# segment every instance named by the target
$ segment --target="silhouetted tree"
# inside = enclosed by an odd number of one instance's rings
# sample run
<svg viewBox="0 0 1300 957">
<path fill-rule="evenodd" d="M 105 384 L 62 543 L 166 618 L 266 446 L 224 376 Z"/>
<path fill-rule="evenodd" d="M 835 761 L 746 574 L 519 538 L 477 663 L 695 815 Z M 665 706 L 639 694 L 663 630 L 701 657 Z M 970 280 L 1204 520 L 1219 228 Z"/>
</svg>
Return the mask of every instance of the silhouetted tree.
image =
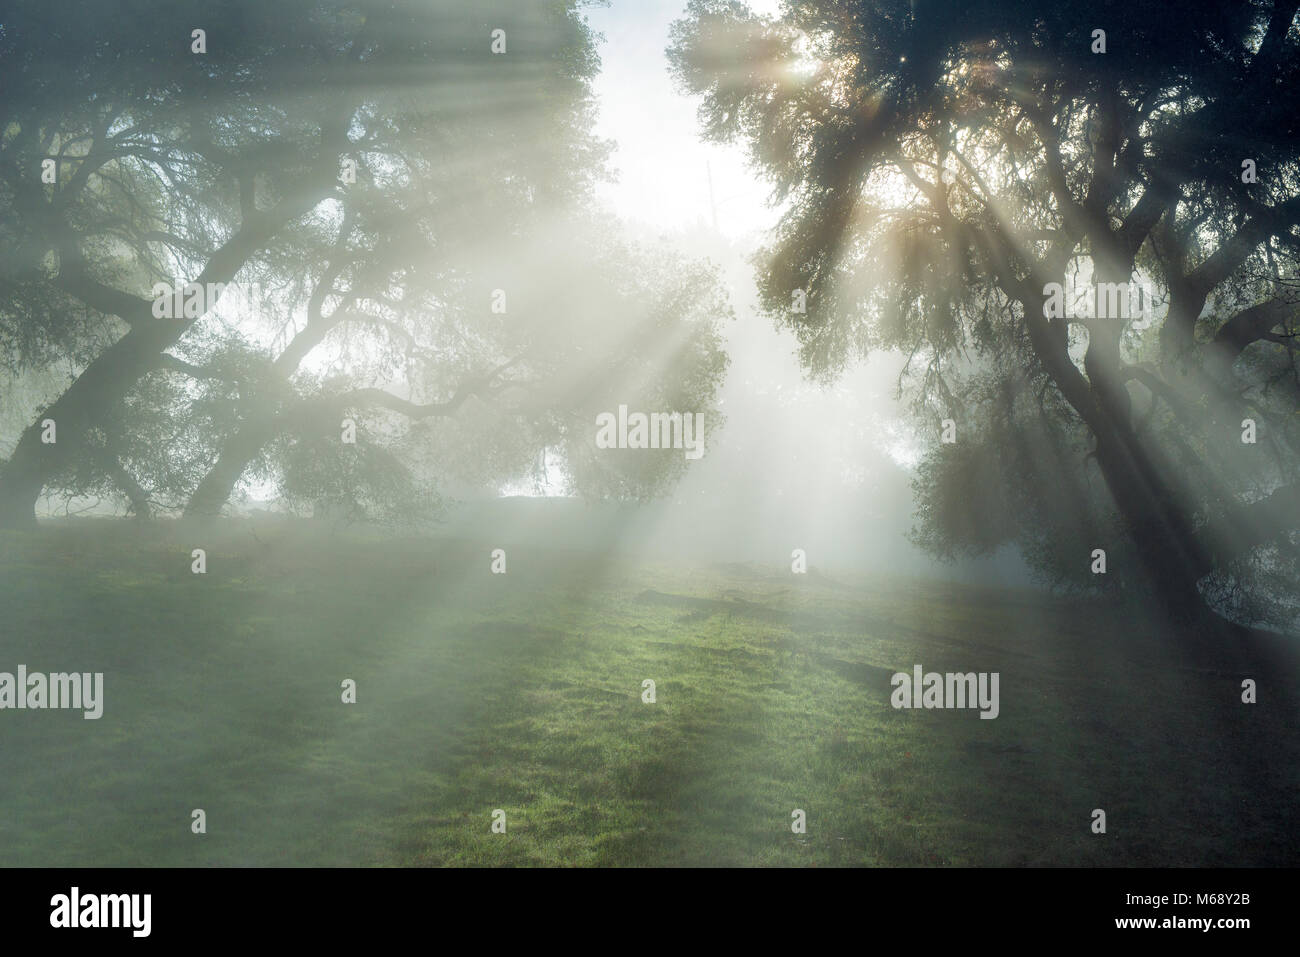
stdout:
<svg viewBox="0 0 1300 957">
<path fill-rule="evenodd" d="M 352 307 L 386 297 L 394 274 L 410 264 L 402 248 L 481 243 L 494 210 L 507 225 L 528 209 L 557 205 L 585 190 L 604 152 L 592 135 L 589 81 L 597 67 L 592 35 L 570 0 L 525 6 L 504 0 L 467 5 L 456 0 L 250 0 L 50 4 L 19 0 L 4 5 L 0 22 L 0 341 L 13 367 L 38 366 L 56 356 L 76 360 L 75 380 L 26 428 L 0 474 L 0 525 L 30 524 L 41 489 L 122 471 L 124 405 L 144 377 L 163 370 L 207 383 L 219 369 L 189 361 L 186 353 L 214 343 L 214 302 L 174 319 L 155 316 L 154 283 L 261 284 L 280 320 L 306 322 L 288 349 L 298 353 L 353 314 Z M 281 354 L 281 368 L 229 372 L 230 396 L 255 409 L 294 366 Z M 261 310 L 256 304 L 227 318 L 252 342 Z M 43 420 L 57 422 L 57 441 L 42 443 Z M 306 289 L 306 315 L 284 296 Z M 437 203 L 434 209 L 414 209 L 408 202 Z"/>
<path fill-rule="evenodd" d="M 596 416 L 625 404 L 635 411 L 704 412 L 713 430 L 721 424 L 714 400 L 727 364 L 717 326 L 731 311 L 714 271 L 669 253 L 632 247 L 612 228 L 584 218 L 556 218 L 534 235 L 493 252 L 476 251 L 475 263 L 431 286 L 420 274 L 423 245 L 413 245 L 412 275 L 392 279 L 401 298 L 349 305 L 350 334 L 335 343 L 346 350 L 343 371 L 326 377 L 290 373 L 311 349 L 331 345 L 313 334 L 312 319 L 269 366 L 283 377 L 248 404 L 184 510 L 189 517 L 218 513 L 249 468 L 281 477 L 281 491 L 291 500 L 330 500 L 353 515 L 415 514 L 405 498 L 430 499 L 431 476 L 456 475 L 494 484 L 524 478 L 544 449 L 565 472 L 574 491 L 596 498 L 637 499 L 660 494 L 686 463 L 682 450 L 620 452 L 595 448 Z M 346 417 L 356 425 L 355 443 L 341 442 L 340 425 Z M 504 312 L 491 312 L 493 282 L 500 282 Z M 387 488 L 364 508 L 367 489 Z"/>
<path fill-rule="evenodd" d="M 922 540 L 939 550 L 991 548 L 1011 537 L 1057 577 L 1089 568 L 1089 546 L 1120 549 L 1119 531 L 1172 612 L 1197 615 L 1207 599 L 1221 612 L 1254 615 L 1240 601 L 1246 593 L 1269 598 L 1281 616 L 1295 613 L 1300 495 L 1297 256 L 1300 252 L 1300 114 L 1293 103 L 1299 68 L 1295 0 L 1219 3 L 1107 2 L 788 0 L 777 18 L 759 17 L 734 0 L 693 0 L 668 53 L 683 88 L 703 97 L 699 116 L 708 138 L 746 143 L 787 210 L 759 270 L 766 307 L 796 332 L 808 370 L 827 378 L 870 348 L 901 348 L 912 356 L 908 385 L 936 440 L 943 417 L 955 421 L 957 442 L 938 445 L 920 474 Z M 1152 293 L 1149 323 L 1117 315 L 1106 286 L 1132 281 Z M 1078 285 L 1094 298 L 1092 312 L 1052 301 L 1051 284 Z M 1107 572 L 1134 580 L 1132 564 L 1111 562 Z M 1255 421 L 1257 445 L 1243 444 L 1247 418 Z M 795 289 L 806 295 L 806 312 L 791 309 Z M 1094 462 L 1106 492 L 1095 494 Z"/>
</svg>

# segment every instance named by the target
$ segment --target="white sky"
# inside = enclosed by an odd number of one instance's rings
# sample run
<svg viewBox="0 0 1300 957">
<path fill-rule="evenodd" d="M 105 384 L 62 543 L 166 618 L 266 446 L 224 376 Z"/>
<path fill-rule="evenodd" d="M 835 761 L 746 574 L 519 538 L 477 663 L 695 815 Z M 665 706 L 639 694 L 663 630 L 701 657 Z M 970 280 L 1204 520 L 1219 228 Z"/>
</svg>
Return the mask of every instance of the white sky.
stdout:
<svg viewBox="0 0 1300 957">
<path fill-rule="evenodd" d="M 696 100 L 680 95 L 667 71 L 666 51 L 670 24 L 685 13 L 686 0 L 612 0 L 611 7 L 590 9 L 586 15 L 594 29 L 606 37 L 600 46 L 603 70 L 594 85 L 601 107 L 596 133 L 619 144 L 612 160 L 620 181 L 602 186 L 599 197 L 624 219 L 667 231 L 711 224 L 709 179 L 711 171 L 718 230 L 732 238 L 751 237 L 775 224 L 776 214 L 765 206 L 769 189 L 751 173 L 739 148 L 702 143 L 697 135 Z M 763 13 L 775 12 L 777 0 L 758 0 L 749 6 Z"/>
<path fill-rule="evenodd" d="M 600 188 L 599 199 L 622 219 L 665 235 L 707 231 L 712 219 L 709 182 L 711 174 L 718 231 L 738 245 L 741 256 L 759 246 L 780 215 L 766 203 L 770 188 L 750 169 L 741 148 L 704 143 L 698 138 L 697 99 L 681 95 L 668 72 L 666 54 L 671 23 L 684 15 L 687 0 L 611 0 L 610 6 L 587 11 L 591 26 L 605 37 L 600 46 L 602 69 L 594 84 L 600 107 L 596 133 L 617 143 L 611 162 L 619 179 Z M 743 278 L 732 273 L 732 300 L 742 310 L 741 323 L 727 330 L 728 349 L 734 357 L 731 379 L 757 387 L 787 389 L 790 395 L 821 391 L 805 382 L 796 356 L 793 335 L 776 332 L 767 322 L 744 316 L 744 302 L 752 299 L 752 280 L 747 269 Z M 897 420 L 889 397 L 901 364 L 901 356 L 879 355 L 848 373 L 834 392 L 822 393 L 818 420 L 823 422 L 843 416 L 846 391 L 875 410 L 877 439 L 901 465 L 914 466 L 920 453 L 913 434 Z M 764 15 L 776 15 L 781 0 L 748 0 L 750 8 Z"/>
</svg>

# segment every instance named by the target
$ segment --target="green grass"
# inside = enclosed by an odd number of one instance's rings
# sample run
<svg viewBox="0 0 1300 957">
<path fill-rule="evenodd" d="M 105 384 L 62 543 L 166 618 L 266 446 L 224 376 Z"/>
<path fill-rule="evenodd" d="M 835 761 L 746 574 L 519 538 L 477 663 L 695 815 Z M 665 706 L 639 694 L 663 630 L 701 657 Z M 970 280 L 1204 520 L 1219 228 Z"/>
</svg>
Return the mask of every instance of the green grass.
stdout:
<svg viewBox="0 0 1300 957">
<path fill-rule="evenodd" d="M 0 865 L 218 865 L 1294 865 L 1300 858 L 1296 716 L 1277 689 L 1296 686 L 1296 674 L 1259 674 L 1260 705 L 1240 704 L 1241 670 L 1190 668 L 1172 637 L 1117 610 L 1022 593 L 935 584 L 790 574 L 787 567 L 622 564 L 608 556 L 511 547 L 507 575 L 489 574 L 490 542 L 341 539 L 293 525 L 228 525 L 215 534 L 87 521 L 0 536 L 0 671 L 104 671 L 106 708 L 97 722 L 68 711 L 0 711 Z M 889 675 L 919 663 L 928 671 L 999 671 L 1002 716 L 979 721 L 977 712 L 891 709 Z M 190 548 L 208 549 L 208 574 L 190 574 Z M 190 833 L 191 809 L 206 810 L 208 834 Z M 357 680 L 358 703 L 340 703 L 342 679 Z M 1090 833 L 1091 810 L 1106 810 L 1107 834 Z M 807 811 L 807 834 L 791 833 L 792 809 Z M 506 810 L 507 834 L 490 833 L 493 809 Z M 644 678 L 656 681 L 657 703 L 641 702 Z"/>
</svg>

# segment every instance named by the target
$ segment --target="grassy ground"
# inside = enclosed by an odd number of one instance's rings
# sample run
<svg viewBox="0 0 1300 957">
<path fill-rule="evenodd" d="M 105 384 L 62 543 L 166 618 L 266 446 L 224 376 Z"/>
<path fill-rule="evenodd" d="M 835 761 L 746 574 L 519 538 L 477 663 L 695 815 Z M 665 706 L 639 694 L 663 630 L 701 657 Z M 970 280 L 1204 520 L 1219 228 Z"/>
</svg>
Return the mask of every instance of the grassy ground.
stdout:
<svg viewBox="0 0 1300 957">
<path fill-rule="evenodd" d="M 100 721 L 61 711 L 0 711 L 0 865 L 1235 865 L 1300 863 L 1300 743 L 1281 689 L 1296 687 L 1296 675 L 1190 665 L 1172 638 L 1113 609 L 989 589 L 792 574 L 786 567 L 627 565 L 589 554 L 510 548 L 507 575 L 489 574 L 491 542 L 342 540 L 293 526 L 229 524 L 216 534 L 88 522 L 0 536 L 0 671 L 104 671 L 106 706 Z M 976 711 L 893 710 L 889 676 L 919 663 L 928 671 L 999 671 L 1001 717 L 979 721 Z M 1240 703 L 1241 677 L 1259 680 L 1260 704 Z M 207 548 L 208 574 L 190 574 L 191 547 Z M 207 834 L 191 834 L 191 809 L 206 810 Z M 1106 810 L 1107 834 L 1090 833 L 1092 809 Z M 357 681 L 357 704 L 340 702 L 342 679 Z M 791 833 L 792 809 L 807 812 L 807 834 Z M 491 834 L 491 813 L 506 811 L 507 833 Z M 641 702 L 642 680 L 656 681 L 657 703 Z"/>
</svg>

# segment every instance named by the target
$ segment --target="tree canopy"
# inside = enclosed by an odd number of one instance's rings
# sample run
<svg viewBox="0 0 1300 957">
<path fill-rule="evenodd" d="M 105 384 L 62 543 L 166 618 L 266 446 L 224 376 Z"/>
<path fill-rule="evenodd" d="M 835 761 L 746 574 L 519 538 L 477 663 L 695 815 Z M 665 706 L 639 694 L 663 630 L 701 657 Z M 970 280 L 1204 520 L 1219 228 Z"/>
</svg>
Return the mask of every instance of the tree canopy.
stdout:
<svg viewBox="0 0 1300 957">
<path fill-rule="evenodd" d="M 586 365 L 609 372 L 637 366 L 637 336 L 660 334 L 658 387 L 707 406 L 725 363 L 712 329 L 725 310 L 711 277 L 688 263 L 668 268 L 579 214 L 604 172 L 608 145 L 594 136 L 590 82 L 600 63 L 579 1 L 462 3 L 452 0 L 291 0 L 281 5 L 228 0 L 222 3 L 8 4 L 0 24 L 0 245 L 0 342 L 11 370 L 40 370 L 71 357 L 70 385 L 34 417 L 0 471 L 0 524 L 28 523 L 41 490 L 121 496 L 138 515 L 162 506 L 201 516 L 219 513 L 242 477 L 277 479 L 292 500 L 333 500 L 353 507 L 420 498 L 415 487 L 430 477 L 411 438 L 435 420 L 478 415 L 487 403 L 508 420 L 494 460 L 497 474 L 512 474 L 546 447 L 575 446 L 571 417 L 610 390 L 564 388 L 560 378 Z M 459 447 L 439 446 L 446 458 L 492 458 L 467 430 Z M 673 468 L 659 455 L 630 494 L 645 492 Z M 339 448 L 342 420 L 371 425 L 354 447 Z M 614 486 L 573 465 L 603 495 Z M 46 441 L 46 421 L 57 425 L 57 442 Z"/>
<path fill-rule="evenodd" d="M 1222 613 L 1246 618 L 1293 617 L 1300 597 L 1297 331 L 1300 327 L 1300 118 L 1293 101 L 1300 64 L 1295 0 L 1223 4 L 979 2 L 788 0 L 777 17 L 761 17 L 736 0 L 694 0 L 674 31 L 669 57 L 682 88 L 701 97 L 700 122 L 708 138 L 745 143 L 786 212 L 758 268 L 766 308 L 799 336 L 802 360 L 813 376 L 830 377 L 871 348 L 902 348 L 912 357 L 904 383 L 933 447 L 918 475 L 920 540 L 940 552 L 984 551 L 1013 540 L 1056 582 L 1150 582 L 1174 611 L 1193 616 L 1205 601 Z M 1131 283 L 1141 308 L 1116 309 L 1116 291 Z M 1094 574 L 1094 549 L 1109 551 L 1108 580 Z M 955 442 L 940 440 L 944 419 L 955 426 Z"/>
</svg>

